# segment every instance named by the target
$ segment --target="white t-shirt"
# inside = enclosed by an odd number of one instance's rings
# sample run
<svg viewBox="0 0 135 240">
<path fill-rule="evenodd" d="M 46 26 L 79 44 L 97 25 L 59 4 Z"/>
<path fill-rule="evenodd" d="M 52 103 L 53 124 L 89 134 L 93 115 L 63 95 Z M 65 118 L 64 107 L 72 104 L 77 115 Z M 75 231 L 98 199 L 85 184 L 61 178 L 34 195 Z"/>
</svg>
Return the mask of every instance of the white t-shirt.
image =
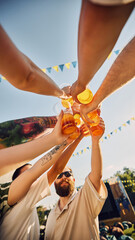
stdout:
<svg viewBox="0 0 135 240">
<path fill-rule="evenodd" d="M 73 193 L 68 202 L 62 210 L 62 212 L 60 209 L 58 203 L 57 204 L 55 208 L 50 212 L 47 222 L 45 237 L 46 240 L 97 240 L 99 239 L 98 216 L 104 204 L 105 200 L 107 197 L 107 190 L 103 182 L 102 181 L 100 193 L 99 195 L 90 180 L 89 177 L 87 177 L 83 186 L 77 193 L 75 192 Z"/>
<path fill-rule="evenodd" d="M 0 239 L 3 240 L 39 240 L 39 235 L 40 233 L 38 216 L 36 210 L 36 203 L 47 196 L 50 195 L 50 189 L 48 183 L 47 174 L 44 174 L 41 178 L 34 182 L 25 197 L 14 206 L 4 215 L 2 223 L 0 227 Z"/>
</svg>

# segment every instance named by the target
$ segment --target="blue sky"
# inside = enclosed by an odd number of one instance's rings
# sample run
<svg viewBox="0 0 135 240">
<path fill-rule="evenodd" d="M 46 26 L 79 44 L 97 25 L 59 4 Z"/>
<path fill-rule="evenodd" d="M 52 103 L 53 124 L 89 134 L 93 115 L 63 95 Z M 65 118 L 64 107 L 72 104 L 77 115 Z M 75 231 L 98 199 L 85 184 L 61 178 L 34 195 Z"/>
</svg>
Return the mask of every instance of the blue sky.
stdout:
<svg viewBox="0 0 135 240">
<path fill-rule="evenodd" d="M 81 2 L 80 0 L 69 1 L 55 0 L 25 0 L 21 1 L 13 0 L 0 0 L 0 21 L 3 26 L 17 47 L 37 64 L 41 68 L 54 67 L 52 66 L 63 64 L 77 60 L 77 41 L 78 25 Z M 122 170 L 124 166 L 133 168 L 135 155 L 134 147 L 135 137 L 135 121 L 131 120 L 130 124 L 125 123 L 135 116 L 135 96 L 134 92 L 135 86 L 135 81 L 132 81 L 105 100 L 102 105 L 101 113 L 106 125 L 106 130 L 101 143 L 103 158 L 103 178 L 105 179 L 111 176 L 118 170 Z M 32 116 L 47 116 L 57 114 L 61 107 L 59 99 L 53 97 L 43 96 L 31 93 L 21 91 L 15 88 L 3 79 L 0 84 L 0 122 L 20 118 Z M 135 34 L 135 11 L 133 11 L 118 40 L 112 52 L 110 59 L 107 59 L 104 64 L 93 78 L 89 86 L 94 94 L 100 85 L 113 62 L 117 56 L 114 51 L 123 49 L 123 48 Z M 90 159 L 91 149 L 78 156 L 72 157 L 69 164 L 71 165 L 75 174 L 77 186 L 83 183 L 85 176 L 89 173 L 90 165 Z M 63 72 L 57 72 L 53 69 L 49 75 L 59 86 L 71 84 L 77 79 L 78 70 L 71 65 L 70 69 L 64 68 Z M 75 153 L 83 150 L 91 144 L 91 138 L 85 138 L 76 149 Z M 104 139 L 111 131 L 113 133 L 110 138 Z M 121 131 L 117 127 L 122 126 Z M 117 134 L 113 131 L 117 129 Z M 127 126 L 123 126 L 124 122 Z"/>
</svg>

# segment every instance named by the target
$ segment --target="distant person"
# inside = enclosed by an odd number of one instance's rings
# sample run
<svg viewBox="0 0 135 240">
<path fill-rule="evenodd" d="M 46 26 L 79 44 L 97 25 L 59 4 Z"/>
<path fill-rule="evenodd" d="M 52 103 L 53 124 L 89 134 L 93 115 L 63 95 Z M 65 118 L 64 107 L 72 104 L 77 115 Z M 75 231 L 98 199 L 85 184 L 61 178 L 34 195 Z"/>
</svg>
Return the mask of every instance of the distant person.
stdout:
<svg viewBox="0 0 135 240">
<path fill-rule="evenodd" d="M 71 90 L 71 94 L 74 100 L 78 101 L 77 99 L 77 95 L 86 89 L 87 86 L 108 56 L 112 50 L 125 24 L 133 9 L 135 4 L 134 5 L 135 0 L 82 0 L 82 5 L 80 15 L 78 34 L 78 78 L 76 82 L 72 84 Z M 132 54 L 132 58 L 125 60 L 128 65 L 129 66 L 134 64 L 132 62 L 133 56 Z M 108 80 L 111 85 L 111 80 L 108 75 Z M 125 73 L 128 68 L 123 68 Z M 120 66 L 120 70 L 123 71 Z M 131 71 L 133 70 L 131 66 Z M 116 77 L 118 76 L 114 73 Z"/>
<path fill-rule="evenodd" d="M 48 76 L 39 68 L 25 55 L 20 51 L 17 48 L 6 33 L 1 25 L 0 26 L 0 74 L 2 74 L 12 85 L 21 90 L 27 91 L 39 94 L 52 96 L 61 97 L 65 96 L 65 94 L 49 76 Z"/>
<path fill-rule="evenodd" d="M 0 229 L 0 239 L 13 240 L 23 240 L 27 239 L 32 240 L 39 240 L 39 223 L 36 208 L 36 204 L 42 199 L 50 195 L 50 191 L 49 187 L 53 182 L 57 176 L 63 169 L 71 156 L 73 152 L 83 137 L 84 136 L 79 136 L 75 141 L 71 143 L 71 140 L 64 141 L 62 144 L 55 147 L 53 149 L 40 159 L 32 166 L 30 164 L 26 164 L 22 166 L 14 172 L 13 177 L 13 181 L 9 187 L 7 203 L 8 207 L 7 211 L 2 214 L 3 208 L 2 209 L 2 213 Z M 45 174 L 42 174 L 53 164 L 54 164 L 52 168 Z"/>
<path fill-rule="evenodd" d="M 57 177 L 54 184 L 55 184 L 56 193 L 60 196 L 55 208 L 50 212 L 47 222 L 45 236 L 45 240 L 89 240 L 87 239 L 94 240 L 98 240 L 99 238 L 98 216 L 104 204 L 105 200 L 107 196 L 107 191 L 105 186 L 102 180 L 102 160 L 99 143 L 100 136 L 92 136 L 92 146 L 91 167 L 91 171 L 85 180 L 83 187 L 77 192 L 75 188 L 75 179 L 72 172 L 71 168 L 66 166 L 62 172 Z M 101 120 L 100 125 L 104 130 L 104 122 Z M 84 163 L 85 165 L 85 158 Z"/>
</svg>

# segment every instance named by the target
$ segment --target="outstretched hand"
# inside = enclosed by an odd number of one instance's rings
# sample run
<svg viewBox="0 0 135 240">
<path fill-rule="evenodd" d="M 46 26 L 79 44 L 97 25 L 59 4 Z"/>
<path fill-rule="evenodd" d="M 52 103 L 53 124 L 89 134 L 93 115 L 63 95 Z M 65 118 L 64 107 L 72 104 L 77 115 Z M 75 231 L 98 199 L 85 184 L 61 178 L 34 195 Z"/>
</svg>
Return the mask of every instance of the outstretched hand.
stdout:
<svg viewBox="0 0 135 240">
<path fill-rule="evenodd" d="M 100 121 L 99 125 L 103 130 L 101 134 L 96 136 L 92 134 L 91 128 L 89 128 L 92 139 L 97 140 L 99 140 L 103 135 L 105 131 L 105 124 L 102 118 L 100 116 Z"/>
<path fill-rule="evenodd" d="M 61 123 L 63 115 L 64 114 L 62 110 L 59 116 L 58 115 L 58 120 L 53 130 L 54 138 L 58 139 L 57 140 L 57 143 L 58 145 L 65 141 L 66 140 L 67 140 L 67 144 L 69 144 L 73 141 L 68 139 L 70 135 L 66 135 L 62 133 L 62 127 Z"/>
<path fill-rule="evenodd" d="M 80 114 L 82 118 L 87 120 L 88 122 L 92 123 L 93 121 L 89 118 L 87 114 L 90 112 L 91 112 L 97 109 L 100 109 L 101 105 L 100 106 L 96 105 L 94 101 L 92 100 L 89 104 L 85 105 L 81 104 L 80 109 Z"/>
<path fill-rule="evenodd" d="M 81 85 L 82 84 L 78 83 L 78 81 L 77 81 L 73 83 L 70 90 L 70 93 L 73 98 L 73 101 L 74 99 L 77 103 L 81 104 L 80 103 L 77 98 L 77 95 L 82 92 L 86 89 L 86 87 Z"/>
</svg>

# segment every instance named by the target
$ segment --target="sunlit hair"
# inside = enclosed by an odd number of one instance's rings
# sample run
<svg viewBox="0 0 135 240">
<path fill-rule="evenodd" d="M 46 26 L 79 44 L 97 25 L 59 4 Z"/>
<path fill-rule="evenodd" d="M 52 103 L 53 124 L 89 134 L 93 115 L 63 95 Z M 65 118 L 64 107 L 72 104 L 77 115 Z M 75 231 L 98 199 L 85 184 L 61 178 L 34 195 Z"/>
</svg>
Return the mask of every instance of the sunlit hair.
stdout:
<svg viewBox="0 0 135 240">
<path fill-rule="evenodd" d="M 23 165 L 15 170 L 12 176 L 12 180 L 15 180 L 20 174 L 22 168 L 28 165 L 33 166 L 29 163 L 27 163 Z"/>
</svg>

